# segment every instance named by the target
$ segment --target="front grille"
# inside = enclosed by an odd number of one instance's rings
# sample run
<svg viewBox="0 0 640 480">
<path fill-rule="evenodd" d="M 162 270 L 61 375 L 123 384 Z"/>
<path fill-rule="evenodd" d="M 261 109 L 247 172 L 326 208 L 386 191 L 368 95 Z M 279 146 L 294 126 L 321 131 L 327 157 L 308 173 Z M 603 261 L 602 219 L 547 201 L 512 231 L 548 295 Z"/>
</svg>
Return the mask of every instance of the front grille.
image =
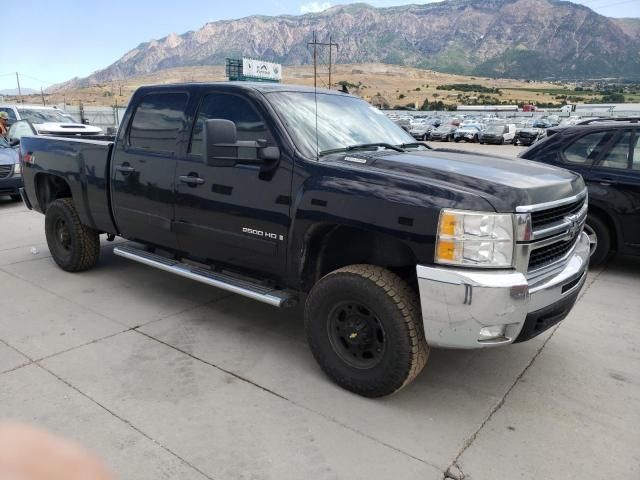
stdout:
<svg viewBox="0 0 640 480">
<path fill-rule="evenodd" d="M 532 212 L 531 216 L 532 218 L 532 226 L 534 230 L 563 220 L 565 216 L 578 213 L 582 208 L 585 202 L 586 198 L 581 198 L 575 202 L 546 210 Z"/>
<path fill-rule="evenodd" d="M 0 178 L 6 178 L 11 174 L 13 167 L 13 165 L 0 165 Z"/>
<path fill-rule="evenodd" d="M 539 268 L 549 265 L 561 259 L 569 252 L 576 242 L 579 237 L 579 235 L 569 240 L 557 242 L 531 251 L 529 262 L 529 271 Z"/>
</svg>

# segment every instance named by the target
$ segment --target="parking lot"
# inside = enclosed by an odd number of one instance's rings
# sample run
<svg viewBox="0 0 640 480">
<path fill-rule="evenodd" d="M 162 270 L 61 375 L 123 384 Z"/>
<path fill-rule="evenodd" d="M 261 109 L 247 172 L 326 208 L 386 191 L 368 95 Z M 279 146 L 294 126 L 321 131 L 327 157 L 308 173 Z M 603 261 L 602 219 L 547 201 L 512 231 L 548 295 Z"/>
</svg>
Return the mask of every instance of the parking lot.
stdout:
<svg viewBox="0 0 640 480">
<path fill-rule="evenodd" d="M 59 270 L 50 257 L 44 238 L 44 217 L 5 197 L 0 202 L 0 417 L 31 422 L 77 440 L 105 459 L 119 479 L 393 479 L 440 479 L 444 477 L 477 479 L 640 479 L 640 259 L 618 258 L 591 273 L 576 307 L 564 322 L 530 342 L 482 351 L 432 351 L 426 369 L 412 385 L 394 396 L 376 400 L 358 397 L 335 386 L 323 375 L 305 344 L 301 307 L 283 311 L 113 256 L 113 244 L 104 241 L 98 268 L 77 275 Z M 457 148 L 513 155 L 523 147 L 457 144 Z"/>
</svg>

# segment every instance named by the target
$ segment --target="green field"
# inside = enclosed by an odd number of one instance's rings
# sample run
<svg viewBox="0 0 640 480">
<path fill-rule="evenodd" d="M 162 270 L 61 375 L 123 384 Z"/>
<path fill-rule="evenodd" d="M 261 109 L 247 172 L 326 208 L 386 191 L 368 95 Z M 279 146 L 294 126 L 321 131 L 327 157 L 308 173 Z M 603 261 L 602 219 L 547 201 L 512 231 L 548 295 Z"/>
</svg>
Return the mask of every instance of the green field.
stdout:
<svg viewBox="0 0 640 480">
<path fill-rule="evenodd" d="M 537 93 L 542 93 L 550 95 L 564 95 L 579 96 L 590 95 L 594 96 L 597 95 L 601 95 L 601 93 L 592 91 L 577 91 L 569 89 L 557 88 L 545 88 L 523 87 L 515 87 L 509 88 L 501 87 L 501 90 L 506 91 L 510 90 L 515 91 L 523 91 Z"/>
</svg>

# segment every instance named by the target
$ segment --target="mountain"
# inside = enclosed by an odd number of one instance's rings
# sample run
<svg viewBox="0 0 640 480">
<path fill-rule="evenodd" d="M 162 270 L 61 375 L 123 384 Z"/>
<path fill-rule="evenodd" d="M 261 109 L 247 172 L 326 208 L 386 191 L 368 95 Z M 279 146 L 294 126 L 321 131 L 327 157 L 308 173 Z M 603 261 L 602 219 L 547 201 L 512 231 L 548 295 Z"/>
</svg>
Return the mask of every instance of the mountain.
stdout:
<svg viewBox="0 0 640 480">
<path fill-rule="evenodd" d="M 16 88 L 12 89 L 8 89 L 0 90 L 0 95 L 15 96 L 19 94 L 19 90 Z M 21 91 L 23 95 L 30 95 L 35 94 L 40 92 L 34 89 L 28 88 L 21 88 Z"/>
<path fill-rule="evenodd" d="M 174 67 L 224 64 L 226 58 L 248 56 L 279 62 L 288 65 L 309 64 L 312 59 L 308 44 L 315 30 L 325 42 L 330 35 L 339 45 L 337 63 L 362 63 L 379 62 L 427 68 L 450 73 L 529 79 L 615 77 L 640 78 L 640 37 L 635 19 L 625 22 L 601 16 L 585 6 L 557 0 L 449 0 L 438 3 L 379 8 L 360 3 L 333 7 L 321 12 L 295 16 L 252 16 L 240 19 L 207 23 L 201 29 L 178 35 L 173 33 L 164 38 L 139 45 L 110 66 L 84 79 L 75 79 L 66 85 L 75 87 L 102 83 Z M 320 59 L 326 62 L 326 50 Z"/>
</svg>

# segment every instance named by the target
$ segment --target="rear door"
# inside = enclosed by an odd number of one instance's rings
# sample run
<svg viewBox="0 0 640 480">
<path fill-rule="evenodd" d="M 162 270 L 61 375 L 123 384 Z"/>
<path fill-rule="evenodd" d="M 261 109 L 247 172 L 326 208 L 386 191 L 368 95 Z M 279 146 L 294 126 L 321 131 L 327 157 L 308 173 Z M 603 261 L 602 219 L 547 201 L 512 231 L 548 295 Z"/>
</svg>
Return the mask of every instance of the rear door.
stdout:
<svg viewBox="0 0 640 480">
<path fill-rule="evenodd" d="M 286 240 L 290 219 L 290 195 L 292 176 L 292 163 L 264 120 L 268 117 L 256 102 L 238 94 L 212 89 L 203 96 L 197 111 L 186 158 L 179 159 L 176 174 L 176 209 L 175 228 L 180 248 L 194 256 L 239 267 L 270 276 L 277 277 L 284 273 L 286 257 Z M 262 164 L 208 165 L 205 161 L 203 135 L 204 122 L 209 119 L 231 120 L 236 124 L 238 141 L 266 140 L 267 146 L 280 146 L 281 156 L 279 162 Z M 255 156 L 256 148 L 239 148 L 238 157 Z"/>
<path fill-rule="evenodd" d="M 112 198 L 114 215 L 121 234 L 125 237 L 168 248 L 177 248 L 177 238 L 172 226 L 175 199 L 174 188 L 176 161 L 186 153 L 185 137 L 187 124 L 185 113 L 189 98 L 187 91 L 176 90 L 149 93 L 141 98 L 126 127 L 125 137 L 118 140 L 112 161 Z"/>
<path fill-rule="evenodd" d="M 594 199 L 606 203 L 609 208 L 615 212 L 622 231 L 623 243 L 630 247 L 640 247 L 640 132 L 636 127 L 623 130 L 619 130 L 615 140 L 606 151 L 599 158 L 592 168 L 589 176 L 593 185 L 589 192 Z"/>
</svg>

